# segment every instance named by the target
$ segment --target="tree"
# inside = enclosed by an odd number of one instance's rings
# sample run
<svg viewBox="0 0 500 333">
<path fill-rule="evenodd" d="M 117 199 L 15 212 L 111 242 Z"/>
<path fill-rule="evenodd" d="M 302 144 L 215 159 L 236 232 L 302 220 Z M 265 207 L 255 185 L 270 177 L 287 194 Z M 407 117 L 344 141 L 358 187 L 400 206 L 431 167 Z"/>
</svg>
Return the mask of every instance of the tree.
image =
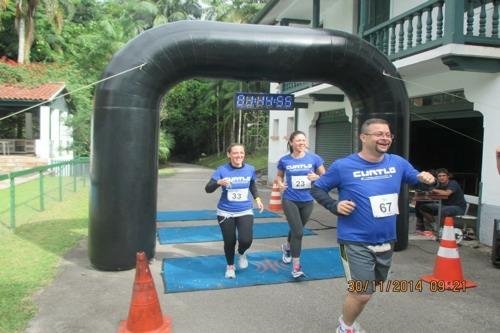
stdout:
<svg viewBox="0 0 500 333">
<path fill-rule="evenodd" d="M 16 0 L 16 17 L 15 21 L 18 34 L 18 57 L 17 62 L 21 64 L 30 63 L 31 48 L 34 41 L 36 13 L 40 3 L 40 0 Z M 72 3 L 68 1 L 61 2 L 58 0 L 43 0 L 47 17 L 54 25 L 58 33 L 62 29 L 63 17 L 63 11 L 61 3 L 68 9 Z"/>
<path fill-rule="evenodd" d="M 181 20 L 185 20 L 200 19 L 202 14 L 202 9 L 200 5 L 198 0 L 159 0 L 155 2 L 158 9 L 158 15 L 154 19 L 154 25 L 156 26 L 167 23 Z"/>
<path fill-rule="evenodd" d="M 61 35 L 62 60 L 85 74 L 81 75 L 74 75 L 75 82 L 72 82 L 71 91 L 98 80 L 102 72 L 115 52 L 116 52 L 150 22 L 152 22 L 152 18 L 139 22 L 139 17 L 145 18 L 148 10 L 142 8 L 138 12 L 130 11 L 135 8 L 130 0 L 131 6 L 122 6 L 123 0 L 112 1 L 101 3 L 94 0 L 81 0 L 75 7 L 75 14 L 72 22 L 66 22 L 65 26 Z M 73 149 L 80 155 L 88 154 L 90 146 L 90 122 L 92 111 L 92 101 L 93 89 L 80 91 L 77 95 L 72 96 L 77 107 L 78 112 L 69 119 L 69 123 L 73 129 L 74 143 Z M 159 155 L 162 161 L 168 157 L 169 150 L 173 144 L 167 135 L 161 137 Z"/>
<path fill-rule="evenodd" d="M 106 14 L 119 22 L 122 28 L 123 29 L 134 36 L 152 27 L 153 26 L 154 18 L 158 15 L 159 9 L 155 1 L 150 0 L 146 1 L 128 0 L 114 0 L 104 3 L 103 9 Z"/>
<path fill-rule="evenodd" d="M 204 19 L 214 21 L 219 21 L 223 17 L 224 13 L 228 11 L 229 3 L 227 0 L 202 0 L 205 6 L 204 5 L 203 15 Z"/>
<path fill-rule="evenodd" d="M 265 0 L 203 0 L 203 2 L 206 6 L 205 11 L 205 18 L 209 20 L 213 20 L 237 23 L 249 23 L 263 7 L 267 1 Z"/>
<path fill-rule="evenodd" d="M 213 87 L 216 91 L 218 98 L 216 119 L 217 151 L 219 154 L 219 136 L 222 135 L 222 146 L 225 146 L 226 139 L 232 142 L 239 142 L 248 141 L 248 137 L 246 121 L 252 117 L 245 114 L 240 110 L 234 110 L 233 104 L 233 96 L 235 91 L 244 91 L 243 82 L 237 83 L 224 81 L 224 84 L 219 84 L 220 80 Z M 260 0 L 203 0 L 204 5 L 204 18 L 210 20 L 224 21 L 229 22 L 242 23 L 249 22 L 265 4 L 266 1 Z M 245 90 L 261 91 L 253 84 L 247 84 Z M 229 137 L 224 133 L 229 129 Z M 222 120 L 222 124 L 218 123 Z M 260 131 L 252 129 L 252 131 Z"/>
<path fill-rule="evenodd" d="M 8 0 L 0 0 L 0 9 L 2 12 L 6 10 L 8 6 L 10 1 Z M 0 23 L 1 25 L 1 20 Z"/>
<path fill-rule="evenodd" d="M 175 86 L 165 97 L 161 109 L 161 130 L 172 134 L 175 139 L 175 147 L 172 153 L 180 158 L 186 160 L 193 160 L 199 157 L 201 153 L 210 153 L 215 147 L 212 139 L 214 135 L 212 126 L 214 113 L 213 109 L 208 105 L 204 97 L 211 93 L 208 82 L 203 80 L 191 80 L 184 81 Z"/>
</svg>

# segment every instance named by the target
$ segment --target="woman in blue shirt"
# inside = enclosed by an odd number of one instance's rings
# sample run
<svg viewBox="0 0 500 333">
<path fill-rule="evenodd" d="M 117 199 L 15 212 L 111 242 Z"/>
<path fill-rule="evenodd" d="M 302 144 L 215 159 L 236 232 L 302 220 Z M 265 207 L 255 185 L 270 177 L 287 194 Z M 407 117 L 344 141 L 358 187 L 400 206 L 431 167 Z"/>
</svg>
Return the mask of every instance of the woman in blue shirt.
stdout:
<svg viewBox="0 0 500 333">
<path fill-rule="evenodd" d="M 227 150 L 227 156 L 230 161 L 216 169 L 205 188 L 207 193 L 212 193 L 219 187 L 223 188 L 217 208 L 217 219 L 222 232 L 224 244 L 224 250 L 227 263 L 225 278 L 235 278 L 234 258 L 235 254 L 236 240 L 238 240 L 238 249 L 239 257 L 238 263 L 240 269 L 244 269 L 248 267 L 248 261 L 246 257 L 245 252 L 251 245 L 253 238 L 253 221 L 254 217 L 252 207 L 252 198 L 254 198 L 259 209 L 262 213 L 264 207 L 258 194 L 255 182 L 256 178 L 254 167 L 244 163 L 245 152 L 243 144 L 231 144 Z M 238 232 L 238 239 L 236 235 L 236 229 Z"/>
<path fill-rule="evenodd" d="M 304 276 L 300 263 L 300 257 L 303 232 L 304 227 L 308 221 L 313 209 L 313 198 L 310 193 L 311 183 L 319 178 L 325 171 L 323 159 L 317 155 L 306 151 L 307 143 L 305 133 L 301 131 L 296 131 L 291 134 L 288 142 L 290 153 L 284 156 L 279 160 L 277 178 L 280 189 L 283 193 L 282 204 L 290 229 L 286 243 L 281 246 L 282 250 L 282 261 L 287 264 L 293 261 L 292 268 L 292 277 L 297 278 Z"/>
</svg>

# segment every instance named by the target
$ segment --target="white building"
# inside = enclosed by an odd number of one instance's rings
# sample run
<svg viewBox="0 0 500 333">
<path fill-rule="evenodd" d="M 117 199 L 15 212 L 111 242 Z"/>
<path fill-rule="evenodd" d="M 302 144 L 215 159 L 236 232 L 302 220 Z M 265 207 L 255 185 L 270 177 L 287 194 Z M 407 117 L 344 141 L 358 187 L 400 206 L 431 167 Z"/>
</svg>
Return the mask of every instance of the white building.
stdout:
<svg viewBox="0 0 500 333">
<path fill-rule="evenodd" d="M 34 87 L 28 87 L 4 84 L 0 85 L 0 118 L 5 118 L 0 124 L 0 155 L 21 155 L 34 156 L 48 163 L 58 159 L 70 159 L 74 156 L 70 149 L 72 141 L 72 134 L 70 128 L 65 124 L 70 111 L 70 106 L 64 98 L 56 98 L 66 91 L 64 83 L 47 83 Z M 20 114 L 7 117 L 17 112 Z M 30 108 L 25 112 L 19 112 Z"/>
<path fill-rule="evenodd" d="M 496 170 L 495 147 L 500 145 L 500 107 L 496 100 L 500 89 L 499 1 L 451 0 L 430 0 L 271 0 L 257 17 L 254 23 L 262 24 L 299 26 L 346 31 L 359 36 L 373 44 L 393 61 L 405 83 L 410 99 L 411 122 L 410 127 L 410 160 L 420 171 L 444 167 L 451 171 L 466 193 L 479 199 L 478 216 L 480 242 L 492 245 L 493 220 L 500 217 L 500 176 Z M 311 150 L 322 156 L 327 164 L 352 152 L 351 116 L 352 110 L 348 99 L 339 88 L 319 82 L 284 82 L 272 84 L 271 92 L 294 93 L 298 107 L 293 111 L 270 111 L 268 179 L 274 179 L 278 159 L 285 154 L 288 135 L 296 128 L 307 133 Z"/>
</svg>

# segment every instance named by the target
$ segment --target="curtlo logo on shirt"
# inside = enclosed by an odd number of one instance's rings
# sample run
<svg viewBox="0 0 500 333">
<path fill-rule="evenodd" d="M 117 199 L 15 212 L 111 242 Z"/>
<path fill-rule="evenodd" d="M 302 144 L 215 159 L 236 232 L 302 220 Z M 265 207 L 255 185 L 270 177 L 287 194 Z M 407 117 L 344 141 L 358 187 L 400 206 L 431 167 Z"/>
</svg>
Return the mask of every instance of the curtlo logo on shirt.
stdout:
<svg viewBox="0 0 500 333">
<path fill-rule="evenodd" d="M 363 170 L 353 171 L 353 177 L 355 178 L 359 178 L 362 180 L 372 180 L 390 178 L 392 177 L 392 175 L 397 173 L 396 167 L 390 167 L 388 168 L 382 168 L 367 170 Z"/>
</svg>

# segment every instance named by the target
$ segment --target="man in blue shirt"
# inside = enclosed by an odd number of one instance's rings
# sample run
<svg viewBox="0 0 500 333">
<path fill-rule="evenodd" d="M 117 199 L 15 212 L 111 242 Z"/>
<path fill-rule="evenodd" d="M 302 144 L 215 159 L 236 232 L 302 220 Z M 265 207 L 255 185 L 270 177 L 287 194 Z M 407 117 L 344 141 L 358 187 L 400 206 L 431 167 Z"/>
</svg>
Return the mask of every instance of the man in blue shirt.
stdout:
<svg viewBox="0 0 500 333">
<path fill-rule="evenodd" d="M 317 202 L 337 216 L 337 235 L 348 286 L 348 293 L 345 300 L 337 331 L 343 333 L 363 332 L 356 320 L 374 292 L 374 287 L 386 280 L 390 268 L 393 250 L 393 245 L 396 240 L 396 217 L 399 213 L 398 200 L 401 183 L 416 184 L 420 181 L 431 185 L 435 180 L 431 173 L 416 171 L 410 163 L 398 155 L 388 154 L 393 139 L 388 122 L 382 119 L 372 118 L 364 122 L 360 131 L 361 151 L 335 161 L 324 175 L 314 183 L 311 193 Z M 339 200 L 333 200 L 327 192 L 337 187 L 339 194 Z"/>
</svg>

